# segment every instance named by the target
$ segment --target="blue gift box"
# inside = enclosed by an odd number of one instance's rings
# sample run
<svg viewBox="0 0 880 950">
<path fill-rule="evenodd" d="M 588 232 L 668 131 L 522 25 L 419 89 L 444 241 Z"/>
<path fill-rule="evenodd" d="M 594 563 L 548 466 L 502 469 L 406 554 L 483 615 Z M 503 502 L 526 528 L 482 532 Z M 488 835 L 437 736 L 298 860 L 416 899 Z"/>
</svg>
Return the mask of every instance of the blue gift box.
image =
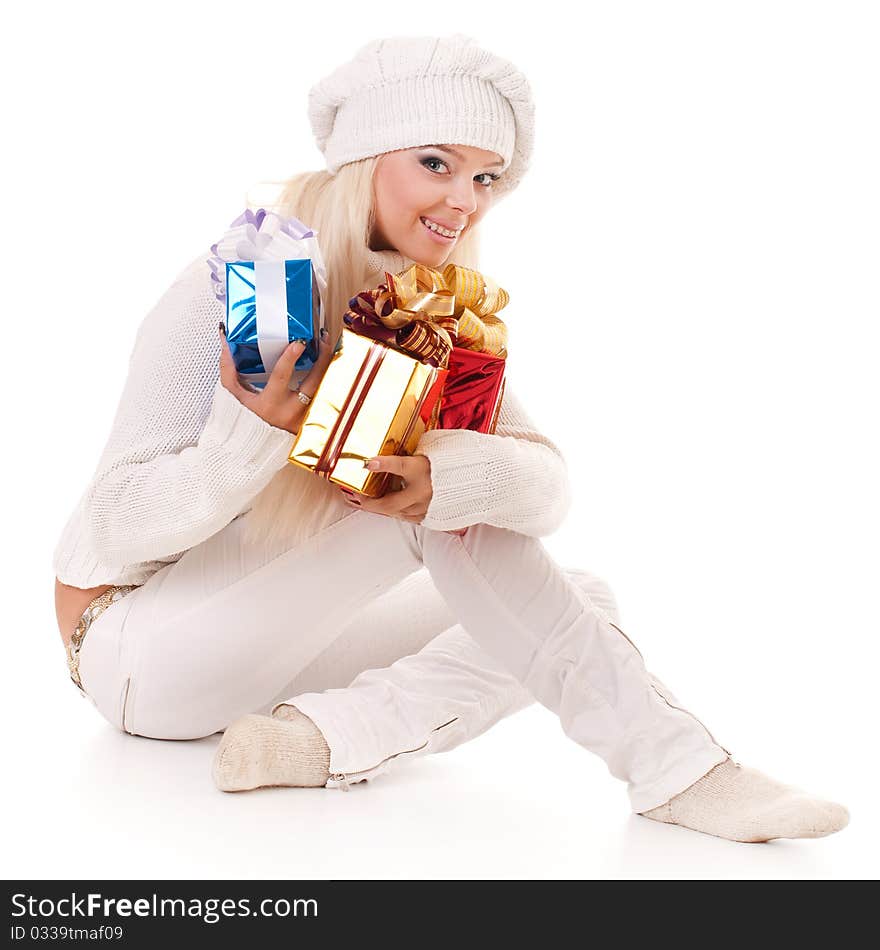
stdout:
<svg viewBox="0 0 880 950">
<path fill-rule="evenodd" d="M 300 378 L 313 366 L 318 355 L 317 342 L 321 324 L 320 295 L 310 258 L 290 260 L 250 261 L 226 262 L 226 329 L 229 348 L 236 366 L 243 379 L 258 389 L 262 389 L 281 354 L 290 342 L 296 339 L 307 339 L 309 343 L 295 364 L 295 377 Z"/>
</svg>

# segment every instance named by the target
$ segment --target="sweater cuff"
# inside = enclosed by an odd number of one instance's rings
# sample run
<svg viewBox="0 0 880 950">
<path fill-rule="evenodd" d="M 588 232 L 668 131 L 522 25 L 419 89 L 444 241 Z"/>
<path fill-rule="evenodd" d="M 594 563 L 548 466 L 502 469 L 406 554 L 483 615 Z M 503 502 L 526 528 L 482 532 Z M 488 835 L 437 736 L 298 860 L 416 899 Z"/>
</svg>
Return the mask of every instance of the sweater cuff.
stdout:
<svg viewBox="0 0 880 950">
<path fill-rule="evenodd" d="M 565 516 L 570 495 L 565 464 L 561 456 L 547 445 L 513 437 L 484 434 L 468 430 L 430 430 L 423 435 L 416 451 L 430 459 L 433 496 L 421 524 L 432 530 L 450 531 L 478 524 L 488 524 L 531 536 L 542 537 L 555 531 Z"/>
<path fill-rule="evenodd" d="M 475 443 L 474 437 L 485 440 L 486 436 L 466 430 L 435 430 L 424 433 L 416 452 L 427 457 L 431 466 L 432 498 L 421 524 L 428 529 L 446 531 L 457 529 L 486 521 L 492 514 L 494 488 L 485 448 Z"/>
<path fill-rule="evenodd" d="M 211 411 L 199 440 L 227 447 L 232 457 L 244 460 L 254 471 L 279 470 L 287 464 L 290 450 L 296 437 L 292 432 L 274 426 L 264 420 L 242 403 L 217 380 Z"/>
</svg>

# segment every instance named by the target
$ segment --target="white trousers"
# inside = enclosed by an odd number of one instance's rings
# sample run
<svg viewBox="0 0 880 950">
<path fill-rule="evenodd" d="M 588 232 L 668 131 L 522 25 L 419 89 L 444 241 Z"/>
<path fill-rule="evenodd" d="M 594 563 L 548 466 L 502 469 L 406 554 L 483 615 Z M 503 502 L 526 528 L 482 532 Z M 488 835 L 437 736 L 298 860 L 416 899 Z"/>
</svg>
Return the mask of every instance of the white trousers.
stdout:
<svg viewBox="0 0 880 950">
<path fill-rule="evenodd" d="M 407 758 L 452 749 L 535 699 L 558 715 L 566 736 L 603 759 L 612 775 L 627 783 L 632 811 L 648 811 L 689 786 L 729 754 L 658 678 L 648 672 L 639 651 L 621 628 L 613 595 L 602 581 L 586 572 L 558 568 L 538 539 L 488 525 L 475 525 L 458 535 L 359 510 L 346 510 L 343 516 L 297 545 L 257 548 L 242 543 L 246 513 L 106 610 L 88 629 L 80 654 L 80 674 L 85 690 L 104 717 L 127 733 L 162 739 L 191 739 L 212 735 L 246 712 L 267 713 L 285 700 L 314 720 L 331 747 L 329 788 L 369 780 Z"/>
</svg>

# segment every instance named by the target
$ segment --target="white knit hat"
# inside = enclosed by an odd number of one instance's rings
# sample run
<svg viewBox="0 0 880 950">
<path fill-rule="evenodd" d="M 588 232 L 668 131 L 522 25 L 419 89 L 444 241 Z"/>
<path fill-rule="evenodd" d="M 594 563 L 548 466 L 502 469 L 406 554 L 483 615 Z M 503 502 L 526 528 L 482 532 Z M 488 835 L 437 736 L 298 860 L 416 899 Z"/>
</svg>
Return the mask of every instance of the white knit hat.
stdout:
<svg viewBox="0 0 880 950">
<path fill-rule="evenodd" d="M 326 158 L 327 170 L 334 175 L 341 165 L 390 151 L 432 144 L 462 144 L 497 152 L 505 162 L 500 180 L 491 187 L 496 199 L 516 187 L 529 165 L 534 137 L 534 105 L 528 80 L 513 64 L 478 47 L 472 38 L 461 33 L 446 37 L 398 37 L 376 40 L 359 49 L 353 60 L 341 66 L 309 90 L 309 119 L 318 146 Z"/>
</svg>

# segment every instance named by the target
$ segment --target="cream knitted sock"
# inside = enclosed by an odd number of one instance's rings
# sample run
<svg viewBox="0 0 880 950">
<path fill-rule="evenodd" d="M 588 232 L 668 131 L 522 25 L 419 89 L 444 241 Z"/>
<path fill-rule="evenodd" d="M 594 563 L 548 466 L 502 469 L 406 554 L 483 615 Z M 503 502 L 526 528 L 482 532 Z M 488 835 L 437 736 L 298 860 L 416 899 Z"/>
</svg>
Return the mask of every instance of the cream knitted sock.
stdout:
<svg viewBox="0 0 880 950">
<path fill-rule="evenodd" d="M 696 782 L 664 804 L 639 814 L 658 821 L 675 824 L 709 834 L 741 842 L 765 842 L 774 838 L 810 838 L 828 835 L 841 829 L 849 823 L 849 811 L 840 804 L 812 797 L 799 788 L 779 783 L 758 770 L 742 766 L 729 758 L 716 766 Z"/>
<path fill-rule="evenodd" d="M 212 770 L 215 785 L 222 791 L 238 791 L 267 786 L 323 787 L 329 777 L 330 750 L 321 732 L 311 719 L 292 706 L 282 705 L 275 712 L 275 717 L 249 714 L 235 721 L 226 730 L 215 753 Z"/>
</svg>

